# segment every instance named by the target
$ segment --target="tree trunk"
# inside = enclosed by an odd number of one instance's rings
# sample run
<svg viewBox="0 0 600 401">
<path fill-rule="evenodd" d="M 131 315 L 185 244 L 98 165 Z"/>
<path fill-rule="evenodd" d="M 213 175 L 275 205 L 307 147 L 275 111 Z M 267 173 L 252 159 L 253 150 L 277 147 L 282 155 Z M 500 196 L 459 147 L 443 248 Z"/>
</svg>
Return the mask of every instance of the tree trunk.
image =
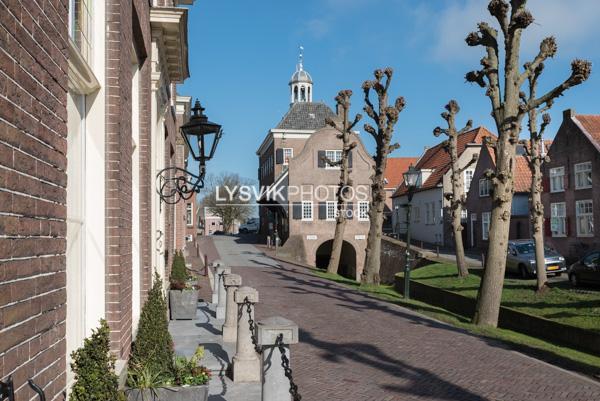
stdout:
<svg viewBox="0 0 600 401">
<path fill-rule="evenodd" d="M 346 222 L 346 218 L 339 216 L 336 220 L 336 224 L 334 237 L 332 245 L 332 249 L 327 271 L 329 273 L 337 274 L 341 257 L 341 253 L 343 244 L 345 229 Z"/>
<path fill-rule="evenodd" d="M 380 269 L 382 228 L 384 219 L 384 213 L 385 199 L 374 195 L 371 207 L 369 211 L 370 225 L 367 242 L 365 263 L 362 282 L 365 284 L 369 284 L 380 285 L 380 277 L 379 273 Z M 385 193 L 382 195 L 385 197 Z"/>
<path fill-rule="evenodd" d="M 533 171 L 531 193 L 531 206 L 530 215 L 533 232 L 533 237 L 535 245 L 536 275 L 537 279 L 536 292 L 542 292 L 548 288 L 545 261 L 543 224 L 544 226 L 544 208 L 541 199 L 542 183 L 541 160 L 539 156 L 541 141 L 536 140 L 531 142 L 532 149 L 531 154 Z"/>
<path fill-rule="evenodd" d="M 488 326 L 497 327 L 506 266 L 513 192 L 514 183 L 512 174 L 516 152 L 516 141 L 509 140 L 516 134 L 509 129 L 501 134 L 497 144 L 497 154 L 496 175 L 493 179 L 493 205 L 491 216 L 489 234 L 489 244 L 484 273 L 478 294 L 475 314 L 473 318 L 473 323 L 480 326 Z"/>
<path fill-rule="evenodd" d="M 469 275 L 469 271 L 466 262 L 462 234 L 462 230 L 461 217 L 460 213 L 456 214 L 459 215 L 454 217 L 453 227 L 453 231 L 455 246 L 456 260 L 458 271 L 458 277 L 464 278 Z"/>
</svg>

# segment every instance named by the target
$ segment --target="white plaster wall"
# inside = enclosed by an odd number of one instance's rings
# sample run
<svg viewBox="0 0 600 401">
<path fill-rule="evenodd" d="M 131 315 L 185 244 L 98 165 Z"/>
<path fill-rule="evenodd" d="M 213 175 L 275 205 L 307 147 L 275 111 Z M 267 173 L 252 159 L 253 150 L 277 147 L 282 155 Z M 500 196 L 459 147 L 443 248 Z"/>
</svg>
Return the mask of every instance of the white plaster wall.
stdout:
<svg viewBox="0 0 600 401">
<path fill-rule="evenodd" d="M 442 218 L 439 203 L 442 199 L 443 192 L 441 187 L 415 193 L 412 200 L 411 236 L 412 240 L 417 241 L 423 241 L 429 243 L 443 242 L 443 229 Z M 394 198 L 393 203 L 394 209 L 393 220 L 394 228 L 400 227 L 399 231 L 402 235 L 406 233 L 406 209 L 401 206 L 407 204 L 407 196 Z M 431 203 L 435 201 L 435 216 L 433 224 L 427 224 L 426 215 L 426 203 Z M 416 208 L 419 208 L 419 217 L 417 217 Z M 394 211 L 398 205 L 398 212 Z M 398 226 L 398 218 L 400 223 Z"/>
</svg>

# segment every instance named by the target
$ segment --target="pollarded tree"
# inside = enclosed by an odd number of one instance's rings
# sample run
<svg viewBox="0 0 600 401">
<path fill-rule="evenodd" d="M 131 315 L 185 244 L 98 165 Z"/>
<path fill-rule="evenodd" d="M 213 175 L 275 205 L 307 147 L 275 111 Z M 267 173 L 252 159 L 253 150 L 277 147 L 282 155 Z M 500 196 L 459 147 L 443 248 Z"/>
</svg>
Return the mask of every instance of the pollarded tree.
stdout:
<svg viewBox="0 0 600 401">
<path fill-rule="evenodd" d="M 342 142 L 342 152 L 341 159 L 337 161 L 333 161 L 325 158 L 325 162 L 331 166 L 340 166 L 340 179 L 336 195 L 337 199 L 336 207 L 337 211 L 335 232 L 333 241 L 331 254 L 327 270 L 330 273 L 337 273 L 341 256 L 347 217 L 344 211 L 348 193 L 353 184 L 350 177 L 349 158 L 350 152 L 357 146 L 357 142 L 350 142 L 350 138 L 353 129 L 362 117 L 360 114 L 356 115 L 352 123 L 349 119 L 349 112 L 351 105 L 350 101 L 352 94 L 352 90 L 343 90 L 335 97 L 338 113 L 338 118 L 341 117 L 341 126 L 335 121 L 331 119 L 327 119 L 327 124 L 339 131 L 338 137 Z"/>
<path fill-rule="evenodd" d="M 550 161 L 543 151 L 543 135 L 547 126 L 551 123 L 550 115 L 544 113 L 552 107 L 552 103 L 548 102 L 541 110 L 534 108 L 529 111 L 528 116 L 528 125 L 530 136 L 529 142 L 524 144 L 528 158 L 528 163 L 532 176 L 532 180 L 530 192 L 530 218 L 535 246 L 536 275 L 537 279 L 536 292 L 543 292 L 548 289 L 545 265 L 544 240 L 544 208 L 541 200 L 543 175 L 541 167 L 543 162 Z M 529 85 L 529 95 L 521 94 L 522 99 L 527 102 L 537 97 L 538 79 L 544 68 L 544 64 L 540 63 L 534 72 L 528 79 Z M 542 113 L 542 124 L 538 130 L 538 114 Z M 525 68 L 530 68 L 526 64 Z"/>
<path fill-rule="evenodd" d="M 449 128 L 445 129 L 440 127 L 434 128 L 434 135 L 437 137 L 444 133 L 448 138 L 444 143 L 444 148 L 449 155 L 451 160 L 451 176 L 452 192 L 444 194 L 445 198 L 449 201 L 449 208 L 452 221 L 452 230 L 454 238 L 456 259 L 458 272 L 458 276 L 463 278 L 468 276 L 469 272 L 466 263 L 462 235 L 463 228 L 462 223 L 462 211 L 466 201 L 466 196 L 462 178 L 464 171 L 478 160 L 478 155 L 474 154 L 472 159 L 464 166 L 461 168 L 459 164 L 458 145 L 458 136 L 472 129 L 472 122 L 470 119 L 466 126 L 459 131 L 456 128 L 456 116 L 460 110 L 458 103 L 452 99 L 445 107 L 447 111 L 441 114 L 442 118 L 447 122 Z"/>
<path fill-rule="evenodd" d="M 565 81 L 541 96 L 529 99 L 521 97 L 521 87 L 535 72 L 542 63 L 556 54 L 557 50 L 556 42 L 552 37 L 544 39 L 534 60 L 521 70 L 520 53 L 522 32 L 534 22 L 532 14 L 526 8 L 527 0 L 490 0 L 488 7 L 490 13 L 498 22 L 503 36 L 504 62 L 501 69 L 498 31 L 488 24 L 483 22 L 478 25 L 478 31 L 468 35 L 466 41 L 469 46 L 483 46 L 486 50 L 486 56 L 481 60 L 482 70 L 469 72 L 466 76 L 467 81 L 477 84 L 486 89 L 486 96 L 491 100 L 492 114 L 497 127 L 498 137 L 496 148 L 496 168 L 490 175 L 493 191 L 492 198 L 493 202 L 489 234 L 489 246 L 484 273 L 478 294 L 476 309 L 473 322 L 478 325 L 497 326 L 498 317 L 505 270 L 514 184 L 513 172 L 515 163 L 516 149 L 521 131 L 523 118 L 532 110 L 551 103 L 567 90 L 587 80 L 591 72 L 591 63 L 581 60 L 573 60 L 571 74 Z"/>
<path fill-rule="evenodd" d="M 399 144 L 391 144 L 394 128 L 405 105 L 404 97 L 397 98 L 393 106 L 389 105 L 388 93 L 392 79 L 393 71 L 390 67 L 383 70 L 379 69 L 374 72 L 375 80 L 368 80 L 363 83 L 365 105 L 363 109 L 368 116 L 375 122 L 376 128 L 366 123 L 364 127 L 365 131 L 372 135 L 376 144 L 376 149 L 374 157 L 375 169 L 372 179 L 371 188 L 372 199 L 370 205 L 369 213 L 370 225 L 367 242 L 365 266 L 363 271 L 361 280 L 363 284 L 380 284 L 380 278 L 379 274 L 380 266 L 381 241 L 385 202 L 386 196 L 384 180 L 384 175 L 389 154 L 398 148 Z M 370 99 L 371 90 L 377 94 L 377 111 Z"/>
</svg>

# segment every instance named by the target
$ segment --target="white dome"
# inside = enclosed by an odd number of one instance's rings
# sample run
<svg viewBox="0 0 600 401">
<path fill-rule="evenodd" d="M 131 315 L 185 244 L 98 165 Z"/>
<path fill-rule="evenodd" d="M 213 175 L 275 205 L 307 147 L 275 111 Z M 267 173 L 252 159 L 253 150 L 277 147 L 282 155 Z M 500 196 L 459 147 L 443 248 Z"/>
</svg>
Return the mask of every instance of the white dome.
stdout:
<svg viewBox="0 0 600 401">
<path fill-rule="evenodd" d="M 307 83 L 312 84 L 313 82 L 311 77 L 309 73 L 301 68 L 298 68 L 295 73 L 291 76 L 290 84 L 297 83 Z"/>
</svg>

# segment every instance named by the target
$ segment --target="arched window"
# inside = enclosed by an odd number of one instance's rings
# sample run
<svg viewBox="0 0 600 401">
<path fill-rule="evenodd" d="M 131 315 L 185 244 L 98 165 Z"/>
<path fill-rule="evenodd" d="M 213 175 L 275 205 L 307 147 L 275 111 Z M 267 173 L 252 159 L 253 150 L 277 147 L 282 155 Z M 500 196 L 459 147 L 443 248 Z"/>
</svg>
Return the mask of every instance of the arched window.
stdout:
<svg viewBox="0 0 600 401">
<path fill-rule="evenodd" d="M 308 101 L 310 102 L 312 98 L 311 95 L 311 89 L 309 86 L 308 91 Z"/>
<path fill-rule="evenodd" d="M 301 88 L 301 100 L 302 102 L 306 102 L 306 89 L 303 85 Z"/>
<path fill-rule="evenodd" d="M 294 86 L 294 102 L 298 101 L 298 87 L 296 86 Z"/>
</svg>

